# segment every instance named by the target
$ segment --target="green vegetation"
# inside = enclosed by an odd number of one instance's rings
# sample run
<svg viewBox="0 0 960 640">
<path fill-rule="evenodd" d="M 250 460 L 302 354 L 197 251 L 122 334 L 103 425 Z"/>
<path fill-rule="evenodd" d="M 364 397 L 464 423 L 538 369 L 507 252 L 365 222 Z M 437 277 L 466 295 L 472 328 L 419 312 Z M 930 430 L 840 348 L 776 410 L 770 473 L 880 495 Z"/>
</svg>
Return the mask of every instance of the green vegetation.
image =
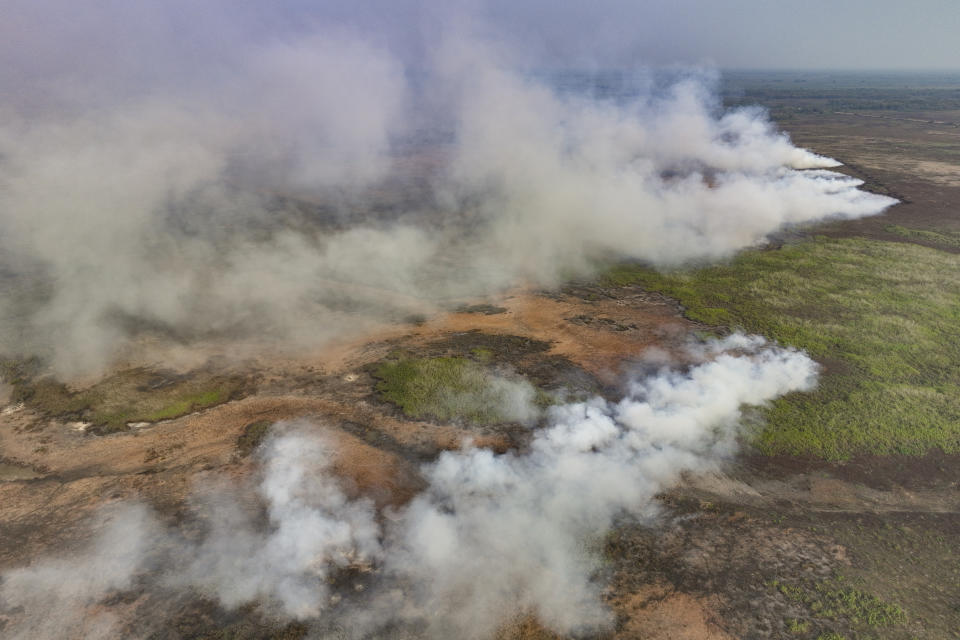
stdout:
<svg viewBox="0 0 960 640">
<path fill-rule="evenodd" d="M 922 638 L 951 638 L 960 627 L 960 531 L 956 526 L 956 518 L 948 514 L 884 514 L 861 514 L 852 519 L 846 516 L 824 517 L 822 513 L 811 517 L 809 522 L 824 525 L 830 536 L 847 550 L 848 557 L 855 559 L 853 565 L 846 570 L 849 580 L 858 580 L 857 585 L 868 585 L 871 592 L 890 602 L 896 602 L 909 612 L 914 627 L 923 629 Z M 873 637 L 908 639 L 914 637 L 904 633 L 887 632 Z M 943 464 L 925 460 L 923 466 Z M 924 473 L 923 468 L 917 467 L 919 473 Z"/>
<path fill-rule="evenodd" d="M 34 378 L 35 373 L 22 364 L 4 363 L 4 375 L 14 387 L 13 398 L 48 416 L 64 418 L 70 417 L 91 422 L 99 433 L 107 433 L 124 430 L 129 422 L 153 422 L 175 418 L 191 412 L 226 402 L 243 389 L 243 381 L 237 378 L 220 376 L 199 372 L 186 376 L 180 376 L 139 369 L 123 371 L 105 378 L 92 387 L 79 391 L 72 391 L 66 385 L 49 377 Z"/>
<path fill-rule="evenodd" d="M 853 627 L 866 627 L 875 628 L 901 625 L 906 622 L 906 614 L 899 606 L 885 602 L 876 597 L 846 583 L 842 577 L 798 584 L 790 584 L 775 580 L 770 585 L 789 600 L 803 605 L 813 617 L 828 621 L 842 622 Z"/>
<path fill-rule="evenodd" d="M 920 240 L 943 245 L 960 248 L 960 233 L 953 233 L 928 230 L 907 228 L 899 225 L 887 225 L 884 229 L 888 232 L 903 237 L 916 240 Z"/>
<path fill-rule="evenodd" d="M 380 363 L 373 374 L 379 381 L 376 387 L 382 398 L 396 405 L 408 416 L 416 418 L 430 417 L 441 420 L 459 419 L 475 424 L 489 424 L 526 419 L 530 404 L 535 398 L 535 391 L 527 382 L 511 381 L 491 374 L 479 363 L 464 357 L 411 358 L 401 357 Z M 488 359 L 490 355 L 483 351 L 476 354 L 481 359 Z"/>
<path fill-rule="evenodd" d="M 960 324 L 960 256 L 912 244 L 852 238 L 837 239 L 818 237 L 776 250 L 746 252 L 725 265 L 664 274 L 636 265 L 620 265 L 608 271 L 601 281 L 612 286 L 636 283 L 678 299 L 689 318 L 711 325 L 721 325 L 758 333 L 804 350 L 825 365 L 818 391 L 785 395 L 767 411 L 767 425 L 755 440 L 761 452 L 772 454 L 807 454 L 829 459 L 843 459 L 858 453 L 893 454 L 922 454 L 936 446 L 947 452 L 960 452 L 960 343 L 956 338 Z"/>
<path fill-rule="evenodd" d="M 470 351 L 473 356 L 479 361 L 485 363 L 489 362 L 493 360 L 495 354 L 491 349 L 483 347 L 473 347 Z"/>
<path fill-rule="evenodd" d="M 237 447 L 240 455 L 243 457 L 249 456 L 261 443 L 267 435 L 269 428 L 273 423 L 268 420 L 261 420 L 246 425 L 242 433 L 238 438 Z"/>
<path fill-rule="evenodd" d="M 147 413 L 141 413 L 144 421 L 151 422 L 170 419 L 189 413 L 195 410 L 212 406 L 223 402 L 229 397 L 223 389 L 217 388 L 187 395 L 175 400 L 171 403 L 155 411 Z"/>
<path fill-rule="evenodd" d="M 815 113 L 851 110 L 881 112 L 947 111 L 960 109 L 960 91 L 955 74 L 918 74 L 878 73 L 853 75 L 842 72 L 807 72 L 799 71 L 773 74 L 762 72 L 729 72 L 724 74 L 723 96 L 726 106 L 753 106 L 759 103 L 772 109 L 777 117 L 782 113 Z"/>
<path fill-rule="evenodd" d="M 791 618 L 786 619 L 786 629 L 792 633 L 805 633 L 810 630 L 810 625 L 809 621 L 803 621 Z"/>
</svg>

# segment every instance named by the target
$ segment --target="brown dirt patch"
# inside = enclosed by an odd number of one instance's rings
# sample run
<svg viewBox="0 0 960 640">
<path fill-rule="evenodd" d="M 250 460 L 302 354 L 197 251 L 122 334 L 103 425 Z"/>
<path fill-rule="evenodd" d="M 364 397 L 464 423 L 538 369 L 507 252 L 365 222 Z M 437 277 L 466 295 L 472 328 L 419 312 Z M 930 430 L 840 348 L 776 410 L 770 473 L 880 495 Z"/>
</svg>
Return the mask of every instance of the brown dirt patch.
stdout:
<svg viewBox="0 0 960 640">
<path fill-rule="evenodd" d="M 673 588 L 660 584 L 651 584 L 618 599 L 614 604 L 617 615 L 626 620 L 614 637 L 625 640 L 732 640 L 733 636 L 725 632 L 711 621 L 716 604 L 684 593 L 678 593 Z"/>
</svg>

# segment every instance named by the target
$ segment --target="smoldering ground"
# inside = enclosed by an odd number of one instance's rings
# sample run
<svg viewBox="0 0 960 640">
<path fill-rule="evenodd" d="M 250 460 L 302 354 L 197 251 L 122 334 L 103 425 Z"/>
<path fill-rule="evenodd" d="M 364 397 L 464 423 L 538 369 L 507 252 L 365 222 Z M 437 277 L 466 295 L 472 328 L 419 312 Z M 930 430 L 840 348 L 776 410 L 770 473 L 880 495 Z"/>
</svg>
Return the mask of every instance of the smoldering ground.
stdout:
<svg viewBox="0 0 960 640">
<path fill-rule="evenodd" d="M 372 324 L 442 307 L 452 298 L 485 293 L 522 282 L 547 287 L 571 276 L 588 275 L 606 261 L 631 258 L 662 266 L 723 258 L 783 226 L 825 218 L 875 215 L 894 201 L 857 190 L 856 180 L 825 170 L 837 163 L 793 146 L 757 109 L 721 110 L 707 74 L 686 72 L 666 83 L 643 71 L 620 74 L 617 91 L 598 90 L 595 77 L 531 73 L 528 53 L 476 26 L 464 7 L 455 12 L 418 5 L 417 15 L 385 31 L 379 21 L 349 19 L 350 12 L 326 7 L 311 18 L 240 5 L 171 3 L 65 3 L 12 3 L 5 9 L 0 140 L 0 351 L 14 355 L 43 354 L 60 374 L 99 372 L 143 342 L 196 349 L 202 344 L 236 354 L 247 344 L 299 349 Z"/>
<path fill-rule="evenodd" d="M 757 109 L 722 110 L 707 74 L 683 73 L 666 84 L 641 71 L 624 74 L 626 91 L 596 91 L 590 74 L 571 85 L 530 69 L 531 58 L 463 18 L 418 5 L 434 36 L 412 24 L 413 51 L 366 21 L 341 20 L 337 10 L 296 23 L 245 3 L 78 3 L 13 1 L 6 4 L 0 35 L 0 352 L 43 355 L 62 374 L 97 372 L 142 343 L 243 353 L 245 347 L 298 348 L 454 300 L 522 283 L 548 287 L 617 259 L 640 259 L 662 267 L 725 257 L 787 224 L 877 214 L 894 201 L 857 190 L 860 182 L 828 170 L 836 162 L 795 147 Z M 653 496 L 684 472 L 707 469 L 733 451 L 742 408 L 811 386 L 815 365 L 803 355 L 738 337 L 705 354 L 699 367 L 638 380 L 620 404 L 599 400 L 553 408 L 525 451 L 497 455 L 482 448 L 446 453 L 421 471 L 428 488 L 404 507 L 384 512 L 346 490 L 328 468 L 328 453 L 316 427 L 288 424 L 263 448 L 257 494 L 262 512 L 248 509 L 242 491 L 218 490 L 196 499 L 201 536 L 170 529 L 145 507 L 124 507 L 105 518 L 105 530 L 86 555 L 41 561 L 3 575 L 4 633 L 16 638 L 136 636 L 103 600 L 114 592 L 199 593 L 229 608 L 254 601 L 278 619 L 300 619 L 358 637 L 406 631 L 430 637 L 487 638 L 513 614 L 531 613 L 553 630 L 575 632 L 604 628 L 611 620 L 599 600 L 597 540 L 618 514 L 649 515 Z M 357 574 L 364 591 L 346 598 L 336 582 Z M 164 612 L 139 617 L 146 626 Z"/>
<path fill-rule="evenodd" d="M 656 513 L 655 495 L 679 481 L 681 474 L 712 470 L 734 452 L 745 406 L 762 405 L 785 393 L 813 388 L 818 366 L 802 353 L 766 344 L 762 339 L 738 334 L 700 347 L 689 356 L 699 362 L 685 371 L 667 368 L 632 383 L 625 397 L 617 403 L 597 399 L 550 408 L 525 450 L 499 454 L 469 447 L 444 454 L 420 470 L 427 487 L 404 506 L 377 511 L 372 501 L 352 493 L 331 470 L 329 446 L 317 425 L 301 422 L 278 424 L 258 455 L 261 468 L 255 487 L 203 489 L 192 508 L 203 523 L 199 535 L 166 527 L 144 506 L 113 507 L 94 546 L 77 557 L 45 560 L 5 573 L 0 591 L 9 638 L 145 636 L 170 613 L 147 604 L 189 592 L 211 598 L 228 609 L 255 602 L 274 619 L 307 621 L 318 637 L 443 637 L 488 638 L 517 615 L 534 615 L 544 626 L 561 633 L 584 633 L 607 629 L 613 621 L 602 603 L 601 540 L 618 515 L 649 518 Z M 115 620 L 102 601 L 125 591 L 133 611 Z M 258 507 L 247 496 L 256 494 Z"/>
</svg>

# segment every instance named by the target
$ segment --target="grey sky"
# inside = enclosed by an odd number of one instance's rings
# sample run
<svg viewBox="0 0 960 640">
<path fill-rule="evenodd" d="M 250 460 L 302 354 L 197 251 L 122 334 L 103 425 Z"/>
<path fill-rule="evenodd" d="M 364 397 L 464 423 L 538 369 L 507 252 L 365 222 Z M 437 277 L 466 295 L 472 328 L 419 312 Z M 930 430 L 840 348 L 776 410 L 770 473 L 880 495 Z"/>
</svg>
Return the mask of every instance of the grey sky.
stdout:
<svg viewBox="0 0 960 640">
<path fill-rule="evenodd" d="M 956 0 L 802 0 L 674 0 L 563 2 L 493 0 L 487 6 L 495 24 L 523 35 L 523 41 L 538 43 L 546 52 L 565 59 L 672 64 L 707 63 L 726 68 L 887 69 L 960 69 L 960 3 Z"/>
<path fill-rule="evenodd" d="M 490 36 L 500 37 L 540 58 L 560 63 L 600 64 L 708 64 L 726 68 L 878 69 L 960 69 L 960 0 L 676 0 L 380 0 L 326 2 L 287 0 L 288 16 L 346 20 L 387 38 L 398 47 L 415 49 L 450 21 L 467 22 Z"/>
<path fill-rule="evenodd" d="M 338 26 L 350 29 L 414 62 L 454 25 L 500 40 L 533 64 L 607 66 L 706 64 L 723 68 L 880 69 L 960 69 L 960 0 L 947 0 L 632 0 L 278 0 L 268 3 L 251 0 L 192 2 L 173 0 L 129 3 L 118 0 L 0 0 L 0 57 L 9 73 L 53 75 L 74 68 L 122 73 L 132 51 L 150 56 L 156 70 L 191 67 L 199 58 L 210 64 L 223 57 L 220 50 L 237 51 L 260 40 L 303 29 Z"/>
</svg>

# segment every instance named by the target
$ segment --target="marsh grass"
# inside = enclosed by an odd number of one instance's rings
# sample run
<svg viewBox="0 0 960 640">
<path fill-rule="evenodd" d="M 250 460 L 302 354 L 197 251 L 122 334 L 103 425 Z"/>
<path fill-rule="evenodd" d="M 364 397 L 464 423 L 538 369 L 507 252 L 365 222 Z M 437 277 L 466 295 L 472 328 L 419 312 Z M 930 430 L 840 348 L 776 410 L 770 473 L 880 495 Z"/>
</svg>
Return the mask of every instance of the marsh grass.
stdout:
<svg viewBox="0 0 960 640">
<path fill-rule="evenodd" d="M 9 364 L 5 366 L 20 373 L 14 380 L 14 399 L 49 417 L 66 418 L 70 417 L 91 422 L 96 432 L 107 433 L 125 430 L 130 422 L 153 422 L 170 419 L 225 402 L 243 390 L 244 381 L 236 377 L 199 372 L 184 376 L 162 374 L 145 369 L 135 369 L 118 372 L 83 390 L 75 391 L 51 377 L 34 378 L 17 365 Z"/>
<path fill-rule="evenodd" d="M 600 278 L 608 286 L 638 284 L 678 299 L 689 318 L 709 325 L 740 328 L 804 350 L 825 365 L 819 387 L 815 392 L 790 394 L 776 401 L 766 413 L 767 423 L 755 441 L 763 453 L 808 455 L 837 460 L 861 453 L 918 455 L 936 447 L 948 452 L 960 452 L 960 278 L 960 256 L 913 244 L 853 238 L 817 237 L 774 250 L 745 252 L 725 265 L 662 274 L 637 265 L 617 265 Z"/>
<path fill-rule="evenodd" d="M 946 232 L 922 229 L 907 228 L 900 225 L 887 225 L 884 229 L 888 232 L 905 238 L 924 241 L 956 248 L 960 248 L 960 233 L 954 232 Z"/>
<path fill-rule="evenodd" d="M 538 391 L 523 380 L 509 380 L 492 373 L 483 365 L 491 358 L 487 350 L 475 349 L 476 360 L 464 357 L 434 357 L 418 358 L 402 356 L 379 363 L 372 374 L 378 380 L 376 388 L 381 398 L 396 405 L 405 415 L 415 418 L 431 418 L 439 420 L 459 420 L 478 425 L 524 420 L 533 405 L 545 402 Z"/>
</svg>

